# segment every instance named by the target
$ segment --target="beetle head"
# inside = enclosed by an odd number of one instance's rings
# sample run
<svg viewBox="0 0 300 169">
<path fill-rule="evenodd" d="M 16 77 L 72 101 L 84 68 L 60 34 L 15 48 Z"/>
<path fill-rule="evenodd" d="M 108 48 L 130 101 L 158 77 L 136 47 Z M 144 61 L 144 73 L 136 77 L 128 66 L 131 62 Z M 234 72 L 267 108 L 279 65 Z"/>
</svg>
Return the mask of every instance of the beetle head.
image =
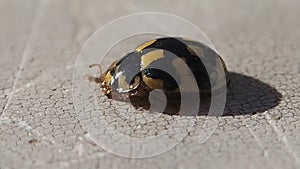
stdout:
<svg viewBox="0 0 300 169">
<path fill-rule="evenodd" d="M 94 81 L 92 82 L 99 83 L 100 85 L 100 87 L 102 91 L 106 96 L 110 98 L 112 97 L 111 94 L 112 89 L 111 87 L 111 83 L 115 69 L 117 61 L 114 61 L 111 66 L 103 73 L 102 74 L 102 70 L 101 65 L 97 64 L 93 64 L 89 66 L 91 68 L 97 66 L 99 67 L 100 75 L 99 77 L 95 77 L 88 75 L 86 75 L 89 81 Z"/>
</svg>

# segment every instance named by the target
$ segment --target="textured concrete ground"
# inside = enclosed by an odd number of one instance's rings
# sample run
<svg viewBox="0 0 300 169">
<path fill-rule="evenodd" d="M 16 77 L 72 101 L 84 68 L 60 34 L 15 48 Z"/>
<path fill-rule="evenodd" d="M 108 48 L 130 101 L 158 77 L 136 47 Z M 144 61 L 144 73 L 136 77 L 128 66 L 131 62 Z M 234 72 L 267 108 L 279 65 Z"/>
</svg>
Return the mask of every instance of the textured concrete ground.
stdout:
<svg viewBox="0 0 300 169">
<path fill-rule="evenodd" d="M 35 0 L 17 1 L 0 0 L 0 53 L 1 87 L 0 102 L 1 106 L 0 137 L 0 168 L 114 168 L 280 168 L 300 168 L 300 86 L 300 56 L 299 1 L 294 0 L 284 1 L 279 0 L 251 1 L 232 0 L 228 1 L 190 1 L 186 2 L 172 1 L 121 2 L 48 0 L 39 1 Z M 98 146 L 90 139 L 89 134 L 83 126 L 86 119 L 99 118 L 97 113 L 89 113 L 84 117 L 75 113 L 72 96 L 72 75 L 76 59 L 86 40 L 100 27 L 112 20 L 132 12 L 156 11 L 171 13 L 187 19 L 203 30 L 214 43 L 219 52 L 223 54 L 231 74 L 232 82 L 228 96 L 226 111 L 227 116 L 217 118 L 219 124 L 216 130 L 205 143 L 200 144 L 198 135 L 201 130 L 201 124 L 205 116 L 195 117 L 196 124 L 187 137 L 174 148 L 158 156 L 142 159 L 133 159 L 121 157 L 110 153 Z M 121 132 L 138 136 L 164 130 L 163 126 L 191 117 L 166 116 L 148 126 L 146 133 L 140 132 L 126 133 L 127 129 L 137 124 L 127 124 L 118 119 L 114 120 L 115 116 L 105 117 L 115 127 L 122 126 Z M 103 98 L 100 103 L 104 105 L 109 102 Z"/>
</svg>

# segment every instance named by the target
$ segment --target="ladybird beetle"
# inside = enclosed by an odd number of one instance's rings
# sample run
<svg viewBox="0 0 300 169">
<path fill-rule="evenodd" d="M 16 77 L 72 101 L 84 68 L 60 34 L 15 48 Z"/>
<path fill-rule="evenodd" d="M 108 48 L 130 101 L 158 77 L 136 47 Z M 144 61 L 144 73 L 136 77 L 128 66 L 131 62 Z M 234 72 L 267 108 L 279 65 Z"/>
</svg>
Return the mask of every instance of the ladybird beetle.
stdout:
<svg viewBox="0 0 300 169">
<path fill-rule="evenodd" d="M 99 83 L 103 93 L 109 98 L 119 99 L 124 100 L 129 97 L 143 98 L 149 95 L 149 92 L 155 89 L 159 89 L 169 94 L 179 93 L 179 89 L 180 83 L 189 83 L 185 81 L 185 77 L 177 73 L 180 80 L 178 84 L 171 75 L 159 69 L 151 68 L 157 64 L 162 64 L 170 67 L 174 72 L 178 72 L 177 59 L 181 59 L 190 69 L 194 76 L 197 83 L 200 95 L 203 94 L 210 94 L 212 90 L 217 90 L 225 86 L 228 81 L 227 75 L 228 77 L 227 69 L 223 60 L 215 51 L 200 42 L 194 40 L 178 37 L 162 37 L 164 38 L 152 39 L 140 45 L 132 52 L 127 54 L 122 58 L 120 60 L 114 61 L 104 73 L 101 72 L 101 66 L 97 64 L 90 65 L 90 67 L 99 66 L 100 70 L 100 76 L 98 77 L 87 75 L 88 79 L 97 83 Z M 169 57 L 169 52 L 177 56 L 177 58 Z M 209 65 L 205 67 L 202 60 L 205 60 Z M 221 75 L 222 70 L 225 74 L 225 77 Z"/>
</svg>

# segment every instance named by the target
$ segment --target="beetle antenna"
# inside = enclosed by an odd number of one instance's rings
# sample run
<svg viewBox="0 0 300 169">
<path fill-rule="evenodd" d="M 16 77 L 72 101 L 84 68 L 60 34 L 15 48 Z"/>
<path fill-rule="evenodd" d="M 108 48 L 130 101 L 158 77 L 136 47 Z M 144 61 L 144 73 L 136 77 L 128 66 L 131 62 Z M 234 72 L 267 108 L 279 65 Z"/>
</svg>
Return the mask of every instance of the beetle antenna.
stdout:
<svg viewBox="0 0 300 169">
<path fill-rule="evenodd" d="M 94 82 L 101 83 L 102 68 L 100 64 L 93 64 L 89 65 L 89 69 L 90 68 L 97 66 L 99 67 L 100 75 L 99 77 L 94 77 L 90 75 L 84 75 L 84 78 L 88 79 L 90 81 Z"/>
<path fill-rule="evenodd" d="M 100 77 L 102 74 L 102 68 L 100 64 L 93 64 L 89 65 L 89 69 L 90 68 L 97 66 L 99 67 Z"/>
</svg>

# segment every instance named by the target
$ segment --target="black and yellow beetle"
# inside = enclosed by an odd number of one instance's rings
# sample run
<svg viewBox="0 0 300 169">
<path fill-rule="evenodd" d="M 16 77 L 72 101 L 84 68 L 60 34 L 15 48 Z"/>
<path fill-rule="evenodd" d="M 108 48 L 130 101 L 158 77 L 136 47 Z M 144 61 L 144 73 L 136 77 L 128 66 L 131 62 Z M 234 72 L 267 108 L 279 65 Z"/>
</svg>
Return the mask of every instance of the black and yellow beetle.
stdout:
<svg viewBox="0 0 300 169">
<path fill-rule="evenodd" d="M 185 77 L 177 73 L 178 71 L 177 59 L 181 59 L 190 69 L 194 76 L 197 83 L 200 94 L 209 94 L 213 90 L 217 90 L 225 86 L 228 81 L 227 74 L 227 69 L 223 60 L 215 51 L 198 41 L 177 37 L 165 37 L 161 38 L 150 40 L 140 45 L 132 52 L 127 54 L 119 60 L 113 62 L 109 68 L 103 73 L 101 71 L 101 66 L 99 65 L 101 73 L 99 77 L 93 77 L 88 75 L 89 80 L 100 84 L 100 87 L 105 95 L 109 98 L 119 99 L 124 100 L 129 97 L 146 98 L 153 89 L 159 89 L 170 95 L 180 92 L 178 88 L 179 88 L 180 83 L 186 83 Z M 168 72 L 153 68 L 157 64 L 162 64 L 169 67 L 178 75 L 180 80 L 178 84 Z M 177 58 L 169 57 L 169 52 L 177 56 Z M 89 67 L 97 66 L 99 64 L 94 64 Z M 202 63 L 205 59 L 206 66 Z M 225 77 L 221 75 L 225 73 Z M 212 78 L 210 82 L 209 76 Z"/>
</svg>

